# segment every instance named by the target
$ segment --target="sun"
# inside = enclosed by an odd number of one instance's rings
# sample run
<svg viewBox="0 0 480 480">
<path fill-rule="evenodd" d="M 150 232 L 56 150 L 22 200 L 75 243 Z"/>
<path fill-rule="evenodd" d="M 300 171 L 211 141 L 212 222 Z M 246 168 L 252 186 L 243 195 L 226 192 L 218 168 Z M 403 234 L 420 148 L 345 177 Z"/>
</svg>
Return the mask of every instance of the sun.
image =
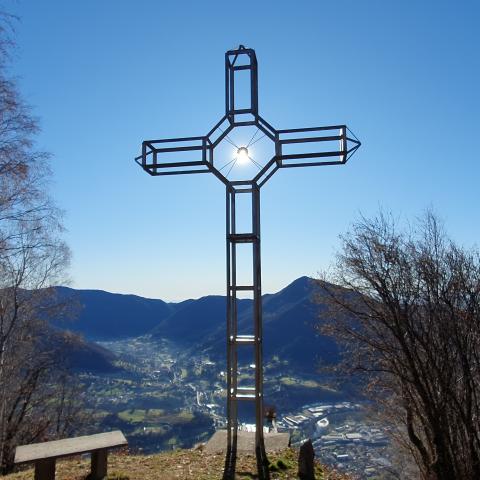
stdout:
<svg viewBox="0 0 480 480">
<path fill-rule="evenodd" d="M 237 160 L 239 164 L 246 164 L 249 160 L 249 153 L 247 147 L 243 147 L 243 146 L 237 149 Z"/>
</svg>

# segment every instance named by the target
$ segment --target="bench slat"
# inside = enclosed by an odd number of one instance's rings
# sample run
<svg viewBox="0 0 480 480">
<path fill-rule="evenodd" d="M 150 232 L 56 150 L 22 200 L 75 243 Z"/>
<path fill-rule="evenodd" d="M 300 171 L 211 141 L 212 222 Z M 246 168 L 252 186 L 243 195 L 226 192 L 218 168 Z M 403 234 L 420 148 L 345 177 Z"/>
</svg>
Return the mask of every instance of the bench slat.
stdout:
<svg viewBox="0 0 480 480">
<path fill-rule="evenodd" d="M 86 453 L 101 449 L 118 447 L 127 445 L 127 441 L 121 431 L 109 432 L 60 440 L 21 446 L 17 447 L 14 461 L 16 464 L 48 458 L 58 458 L 70 455 Z"/>
</svg>

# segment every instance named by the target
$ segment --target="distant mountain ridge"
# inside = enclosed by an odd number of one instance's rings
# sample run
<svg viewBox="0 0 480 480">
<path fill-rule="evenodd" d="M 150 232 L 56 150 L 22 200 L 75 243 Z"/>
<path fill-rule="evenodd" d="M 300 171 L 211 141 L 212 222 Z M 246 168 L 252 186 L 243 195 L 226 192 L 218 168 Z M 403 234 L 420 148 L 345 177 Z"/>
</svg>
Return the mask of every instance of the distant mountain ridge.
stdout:
<svg viewBox="0 0 480 480">
<path fill-rule="evenodd" d="M 314 298 L 315 293 L 320 293 L 320 287 L 310 277 L 301 277 L 277 293 L 263 296 L 263 350 L 265 361 L 269 361 L 275 356 L 282 360 L 287 360 L 292 367 L 299 368 L 308 373 L 314 372 L 317 368 L 319 362 L 326 363 L 336 362 L 338 358 L 338 349 L 336 344 L 333 340 L 318 333 L 319 313 L 323 308 L 321 304 L 317 304 Z M 200 350 L 221 361 L 225 361 L 226 356 L 224 320 L 222 325 L 210 336 L 201 343 Z M 239 333 L 252 333 L 252 306 L 239 311 L 238 320 Z"/>
<path fill-rule="evenodd" d="M 174 307 L 172 313 L 168 316 L 156 327 L 150 332 L 153 337 L 164 337 L 184 345 L 196 343 L 203 338 L 208 337 L 216 333 L 219 327 L 225 327 L 226 317 L 226 297 L 222 296 L 206 296 L 197 300 L 193 300 L 186 304 L 180 304 L 176 307 Z M 251 300 L 243 299 L 237 300 L 237 307 L 240 315 L 251 308 Z"/>
<path fill-rule="evenodd" d="M 116 294 L 98 290 L 77 290 L 61 286 L 56 288 L 58 301 L 71 304 L 74 315 L 74 319 L 64 317 L 49 319 L 51 324 L 58 331 L 55 341 L 59 344 L 68 344 L 67 353 L 67 361 L 72 368 L 77 370 L 103 372 L 113 372 L 119 369 L 113 364 L 117 358 L 112 352 L 95 343 L 96 341 L 135 337 L 148 332 L 158 325 L 159 320 L 169 315 L 172 310 L 171 305 L 161 300 L 149 299 L 133 295 Z M 63 335 L 71 331 L 74 335 Z"/>
<path fill-rule="evenodd" d="M 58 287 L 59 296 L 63 298 L 74 298 L 83 306 L 77 320 L 68 323 L 56 322 L 56 326 L 74 331 L 84 335 L 87 340 L 111 340 L 151 334 L 153 338 L 165 338 L 182 346 L 186 351 L 190 349 L 207 354 L 213 358 L 222 361 L 225 357 L 226 313 L 226 296 L 209 296 L 177 303 L 168 303 L 161 300 L 149 299 L 133 295 L 115 294 L 97 290 L 76 290 L 64 287 Z M 313 296 L 320 291 L 319 283 L 308 277 L 300 277 L 278 293 L 263 295 L 264 355 L 267 361 L 275 355 L 287 360 L 292 364 L 308 370 L 315 369 L 318 362 L 336 362 L 338 355 L 337 346 L 332 339 L 319 335 L 317 330 L 318 318 L 322 305 L 315 303 Z M 238 315 L 239 333 L 252 333 L 252 300 L 242 298 L 238 303 Z"/>
<path fill-rule="evenodd" d="M 70 299 L 80 305 L 78 317 L 73 321 L 63 320 L 54 322 L 57 327 L 68 329 L 81 334 L 90 340 L 108 340 L 122 338 L 135 337 L 147 333 L 156 327 L 160 322 L 174 311 L 174 305 L 158 299 L 149 299 L 134 295 L 117 294 L 99 290 L 78 290 L 66 287 L 57 287 L 57 292 L 60 300 Z"/>
</svg>

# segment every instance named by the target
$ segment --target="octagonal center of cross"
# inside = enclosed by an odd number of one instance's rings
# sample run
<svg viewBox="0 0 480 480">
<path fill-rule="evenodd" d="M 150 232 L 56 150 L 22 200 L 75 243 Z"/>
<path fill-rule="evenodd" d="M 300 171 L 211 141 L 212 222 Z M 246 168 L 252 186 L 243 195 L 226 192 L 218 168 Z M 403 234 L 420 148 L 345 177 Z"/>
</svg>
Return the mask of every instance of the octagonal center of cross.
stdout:
<svg viewBox="0 0 480 480">
<path fill-rule="evenodd" d="M 225 119 L 225 125 L 223 124 L 210 134 L 208 140 L 213 145 L 211 157 L 213 166 L 219 174 L 229 182 L 242 181 L 254 181 L 275 155 L 274 133 L 270 132 L 258 123 L 243 125 L 232 125 Z"/>
</svg>

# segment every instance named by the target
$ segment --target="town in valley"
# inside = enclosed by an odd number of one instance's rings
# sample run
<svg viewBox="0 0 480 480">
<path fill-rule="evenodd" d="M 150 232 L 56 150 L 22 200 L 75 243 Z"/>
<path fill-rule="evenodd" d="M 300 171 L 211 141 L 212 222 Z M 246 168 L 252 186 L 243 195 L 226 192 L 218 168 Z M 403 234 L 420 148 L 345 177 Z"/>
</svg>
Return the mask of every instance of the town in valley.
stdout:
<svg viewBox="0 0 480 480">
<path fill-rule="evenodd" d="M 87 404 L 106 428 L 121 428 L 126 434 L 133 449 L 139 452 L 150 453 L 167 449 L 188 448 L 207 441 L 216 429 L 225 428 L 226 420 L 225 366 L 211 360 L 206 356 L 187 354 L 168 341 L 144 336 L 139 338 L 99 342 L 103 346 L 116 354 L 116 371 L 109 373 L 85 372 L 82 376 Z M 319 382 L 321 377 L 303 376 L 301 372 L 293 373 L 286 363 L 274 357 L 265 367 L 265 397 L 276 407 L 278 431 L 290 432 L 292 445 L 298 445 L 311 438 L 317 457 L 323 462 L 344 471 L 354 473 L 364 478 L 395 478 L 392 457 L 387 427 L 371 414 L 368 402 L 363 399 L 352 399 Z M 250 373 L 248 365 L 239 369 L 239 380 L 248 382 Z M 253 411 L 250 425 L 247 420 L 239 428 L 248 429 L 254 428 Z"/>
</svg>

